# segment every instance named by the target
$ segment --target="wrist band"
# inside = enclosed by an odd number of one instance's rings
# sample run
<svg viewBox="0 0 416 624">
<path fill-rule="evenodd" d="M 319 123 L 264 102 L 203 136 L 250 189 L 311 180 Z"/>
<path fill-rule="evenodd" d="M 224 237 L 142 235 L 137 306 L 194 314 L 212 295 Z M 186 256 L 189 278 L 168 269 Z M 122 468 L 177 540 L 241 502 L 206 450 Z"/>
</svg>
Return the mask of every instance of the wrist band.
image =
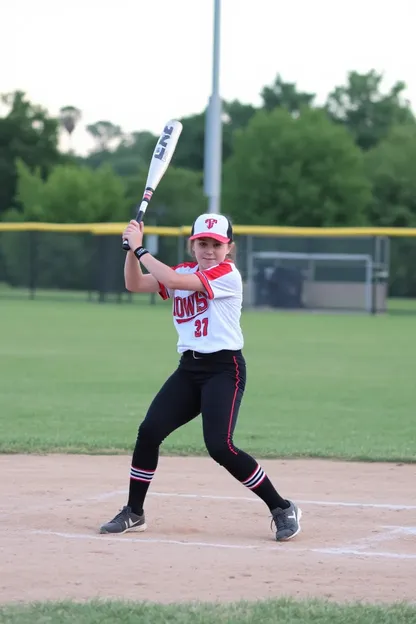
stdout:
<svg viewBox="0 0 416 624">
<path fill-rule="evenodd" d="M 145 248 L 142 246 L 140 246 L 134 250 L 134 255 L 139 259 L 145 254 L 149 253 L 149 251 Z"/>
</svg>

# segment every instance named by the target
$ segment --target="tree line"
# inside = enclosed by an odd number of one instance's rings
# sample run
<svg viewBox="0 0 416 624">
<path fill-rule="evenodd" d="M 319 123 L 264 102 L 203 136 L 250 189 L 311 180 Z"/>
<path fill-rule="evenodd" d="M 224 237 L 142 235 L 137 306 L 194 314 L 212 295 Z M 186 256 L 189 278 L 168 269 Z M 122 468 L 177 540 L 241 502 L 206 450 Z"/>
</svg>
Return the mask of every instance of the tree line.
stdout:
<svg viewBox="0 0 416 624">
<path fill-rule="evenodd" d="M 416 118 L 404 94 L 406 86 L 401 80 L 384 92 L 382 88 L 382 75 L 372 70 L 367 73 L 349 72 L 345 85 L 334 87 L 323 105 L 317 106 L 315 94 L 300 91 L 295 83 L 286 82 L 278 74 L 273 83 L 261 89 L 261 105 L 257 107 L 237 101 L 223 101 L 223 167 L 221 208 L 235 223 L 307 226 L 416 226 Z M 1 96 L 4 111 L 0 119 L 0 219 L 13 221 L 86 222 L 122 221 L 130 218 L 143 189 L 149 161 L 157 139 L 150 131 L 125 133 L 116 122 L 101 120 L 86 127 L 94 141 L 94 149 L 84 157 L 77 156 L 71 149 L 63 153 L 58 146 L 60 133 L 65 132 L 70 140 L 82 120 L 82 111 L 74 106 L 63 106 L 58 117 L 52 117 L 44 107 L 29 100 L 25 93 L 18 91 Z M 173 226 L 191 223 L 195 215 L 207 209 L 207 200 L 203 192 L 205 110 L 181 120 L 184 127 L 172 164 L 154 197 L 147 220 Z"/>
</svg>

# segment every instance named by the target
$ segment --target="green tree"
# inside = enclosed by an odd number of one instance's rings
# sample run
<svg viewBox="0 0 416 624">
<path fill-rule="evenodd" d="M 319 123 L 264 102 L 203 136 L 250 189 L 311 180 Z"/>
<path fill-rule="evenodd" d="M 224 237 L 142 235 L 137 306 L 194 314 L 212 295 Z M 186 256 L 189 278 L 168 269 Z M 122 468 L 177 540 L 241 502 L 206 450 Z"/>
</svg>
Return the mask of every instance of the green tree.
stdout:
<svg viewBox="0 0 416 624">
<path fill-rule="evenodd" d="M 122 136 L 120 143 L 114 151 L 94 151 L 85 158 L 79 160 L 94 169 L 104 164 L 110 165 L 116 173 L 122 177 L 137 175 L 141 169 L 148 169 L 150 160 L 153 152 L 155 148 L 158 137 L 147 131 L 141 131 Z"/>
<path fill-rule="evenodd" d="M 416 227 L 416 124 L 399 126 L 392 129 L 386 138 L 366 154 L 366 164 L 367 172 L 372 184 L 372 200 L 368 212 L 368 220 L 373 226 L 396 227 Z M 414 268 L 416 264 L 416 240 L 412 238 L 394 239 L 390 240 L 391 251 L 390 256 L 391 272 L 389 282 L 389 288 L 391 296 L 416 296 L 416 274 Z"/>
<path fill-rule="evenodd" d="M 206 117 L 207 112 L 206 109 L 201 113 L 179 119 L 183 124 L 183 129 L 175 154 L 175 163 L 177 167 L 203 172 L 204 168 Z M 224 163 L 230 156 L 232 152 L 232 138 L 235 130 L 245 127 L 256 111 L 255 107 L 247 104 L 243 104 L 237 100 L 230 101 L 232 102 L 222 101 L 223 110 L 222 127 L 222 159 Z"/>
<path fill-rule="evenodd" d="M 122 181 L 109 166 L 103 166 L 95 170 L 74 165 L 60 165 L 56 166 L 46 180 L 42 180 L 39 169 L 33 172 L 20 160 L 18 166 L 17 199 L 23 207 L 24 221 L 38 221 L 58 223 L 84 223 L 118 221 L 126 210 L 125 188 Z"/>
<path fill-rule="evenodd" d="M 201 172 L 204 167 L 204 160 L 205 120 L 205 110 L 204 112 L 186 117 L 179 118 L 183 125 L 183 129 L 175 151 L 175 166 Z"/>
<path fill-rule="evenodd" d="M 265 86 L 261 92 L 261 96 L 263 101 L 263 108 L 268 111 L 278 108 L 284 108 L 294 114 L 298 114 L 303 108 L 311 107 L 316 94 L 298 91 L 295 83 L 284 82 L 279 73 L 271 86 Z"/>
<path fill-rule="evenodd" d="M 58 150 L 58 120 L 50 117 L 45 109 L 37 105 L 31 103 L 21 91 L 16 92 L 2 95 L 1 100 L 7 111 L 5 115 L 0 118 L 0 214 L 13 207 L 17 180 L 16 160 L 21 159 L 31 169 L 37 167 L 42 177 L 46 176 L 54 165 L 65 160 Z"/>
<path fill-rule="evenodd" d="M 201 173 L 170 166 L 154 194 L 146 216 L 146 223 L 156 223 L 160 225 L 177 227 L 186 224 L 190 225 L 197 215 L 206 210 L 206 200 L 203 193 Z M 141 198 L 146 181 L 147 171 L 141 171 L 138 176 L 126 179 L 126 194 L 128 202 L 128 208 L 123 216 L 127 220 L 135 217 L 135 207 Z"/>
<path fill-rule="evenodd" d="M 119 144 L 123 136 L 122 130 L 120 126 L 106 120 L 102 121 L 99 121 L 93 124 L 87 125 L 86 129 L 93 138 L 96 144 L 95 147 L 96 151 L 109 151 Z"/>
<path fill-rule="evenodd" d="M 235 131 L 246 127 L 250 120 L 258 110 L 251 105 L 242 103 L 237 100 L 234 100 L 230 102 L 224 101 L 223 106 L 222 144 L 222 159 L 225 163 L 232 154 L 233 146 L 233 135 Z"/>
<path fill-rule="evenodd" d="M 375 226 L 404 227 L 416 227 L 416 124 L 394 127 L 382 142 L 366 154 L 366 169 L 372 185 L 372 200 L 368 212 L 368 221 Z"/>
<path fill-rule="evenodd" d="M 304 110 L 297 120 L 286 110 L 277 108 L 270 112 L 262 111 L 256 114 L 246 128 L 235 133 L 234 153 L 224 167 L 224 210 L 229 213 L 237 223 L 268 224 L 291 226 L 322 226 L 359 225 L 364 222 L 366 208 L 370 199 L 370 184 L 365 175 L 362 155 L 345 129 L 332 123 L 324 112 L 311 109 Z"/>
<path fill-rule="evenodd" d="M 226 123 L 233 131 L 245 127 L 258 110 L 255 107 L 249 104 L 243 104 L 238 100 L 234 100 L 229 102 L 225 101 L 223 103 L 223 109 L 226 119 Z"/>
<path fill-rule="evenodd" d="M 85 223 L 119 221 L 126 210 L 125 205 L 124 186 L 120 178 L 116 176 L 110 167 L 104 166 L 94 170 L 90 168 L 73 165 L 59 165 L 54 168 L 46 180 L 42 179 L 39 170 L 32 171 L 21 161 L 17 161 L 18 177 L 17 191 L 18 199 L 23 207 L 23 216 L 26 221 L 34 221 L 56 223 Z M 97 249 L 100 242 L 98 238 L 91 239 L 89 234 L 75 233 L 62 233 L 32 232 L 28 244 L 22 247 L 16 244 L 16 237 L 7 237 L 4 242 L 4 270 L 10 283 L 18 286 L 26 283 L 27 275 L 27 267 L 30 260 L 30 247 L 36 255 L 36 265 L 40 268 L 38 286 L 44 288 L 55 288 L 86 289 L 91 287 L 92 272 L 95 266 Z M 11 219 L 14 215 L 9 213 L 7 217 Z"/>
<path fill-rule="evenodd" d="M 121 134 L 117 139 L 118 143 L 115 149 L 110 149 L 110 141 L 105 138 L 101 141 L 100 137 L 107 129 L 101 125 L 94 124 L 89 129 L 97 141 L 96 148 L 85 158 L 79 158 L 79 162 L 95 168 L 103 164 L 109 164 L 117 174 L 123 177 L 137 175 L 140 170 L 147 169 L 158 138 L 154 133 L 146 131 L 133 132 L 129 134 Z M 181 169 L 187 169 L 197 172 L 202 172 L 204 168 L 204 152 L 206 121 L 206 110 L 204 112 L 179 119 L 183 124 L 183 130 L 175 152 L 173 165 Z M 245 126 L 256 111 L 253 106 L 235 100 L 231 102 L 223 102 L 222 157 L 224 162 L 232 153 L 232 135 L 235 130 Z"/>
<path fill-rule="evenodd" d="M 373 70 L 363 74 L 353 71 L 348 74 L 348 80 L 346 85 L 336 87 L 327 98 L 326 109 L 332 120 L 345 126 L 351 133 L 358 146 L 363 150 L 367 150 L 375 146 L 385 137 L 394 125 L 414 122 L 414 117 L 408 102 L 404 100 L 403 93 L 406 87 L 405 83 L 397 81 L 387 93 L 382 93 L 382 76 Z"/>
</svg>

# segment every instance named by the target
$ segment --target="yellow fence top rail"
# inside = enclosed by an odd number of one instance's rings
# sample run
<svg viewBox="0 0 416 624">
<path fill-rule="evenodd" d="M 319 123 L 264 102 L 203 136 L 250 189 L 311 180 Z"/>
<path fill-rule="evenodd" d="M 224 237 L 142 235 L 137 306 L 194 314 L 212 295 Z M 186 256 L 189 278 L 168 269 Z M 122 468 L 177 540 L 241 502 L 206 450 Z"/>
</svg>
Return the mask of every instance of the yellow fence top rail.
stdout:
<svg viewBox="0 0 416 624">
<path fill-rule="evenodd" d="M 48 232 L 46 231 L 55 232 L 91 232 L 92 227 L 96 224 L 76 224 L 74 223 L 66 224 L 30 222 L 18 222 L 14 223 L 8 222 L 0 222 L 0 231 L 39 231 Z"/>
<path fill-rule="evenodd" d="M 338 237 L 416 237 L 416 228 L 356 227 L 302 227 L 235 225 L 233 229 L 235 234 L 242 235 L 263 236 Z M 63 232 L 72 233 L 79 233 L 86 232 L 95 235 L 121 235 L 127 223 L 83 223 L 79 224 L 73 223 L 67 224 L 55 223 L 21 222 L 12 223 L 8 222 L 0 222 L 0 232 L 11 231 Z M 190 236 L 191 226 L 172 227 L 154 226 L 145 226 L 145 233 L 150 234 L 157 234 L 163 236 Z"/>
</svg>

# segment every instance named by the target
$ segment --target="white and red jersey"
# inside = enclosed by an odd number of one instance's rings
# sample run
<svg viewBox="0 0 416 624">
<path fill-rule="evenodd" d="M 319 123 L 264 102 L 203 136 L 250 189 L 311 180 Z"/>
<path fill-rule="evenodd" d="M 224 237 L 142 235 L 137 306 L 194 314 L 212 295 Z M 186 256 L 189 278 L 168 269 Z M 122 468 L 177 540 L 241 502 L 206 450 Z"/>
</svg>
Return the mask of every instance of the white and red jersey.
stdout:
<svg viewBox="0 0 416 624">
<path fill-rule="evenodd" d="M 238 350 L 242 348 L 244 342 L 240 324 L 242 301 L 242 280 L 241 275 L 233 262 L 227 260 L 206 270 L 199 270 L 196 262 L 187 262 L 171 268 L 178 273 L 185 274 L 197 274 L 205 288 L 205 292 L 196 292 L 185 290 L 171 290 L 160 284 L 160 294 L 163 299 L 171 298 L 173 302 L 172 310 L 175 327 L 178 333 L 177 349 L 179 353 L 189 350 L 205 353 L 210 353 L 225 349 L 230 350 Z"/>
</svg>

